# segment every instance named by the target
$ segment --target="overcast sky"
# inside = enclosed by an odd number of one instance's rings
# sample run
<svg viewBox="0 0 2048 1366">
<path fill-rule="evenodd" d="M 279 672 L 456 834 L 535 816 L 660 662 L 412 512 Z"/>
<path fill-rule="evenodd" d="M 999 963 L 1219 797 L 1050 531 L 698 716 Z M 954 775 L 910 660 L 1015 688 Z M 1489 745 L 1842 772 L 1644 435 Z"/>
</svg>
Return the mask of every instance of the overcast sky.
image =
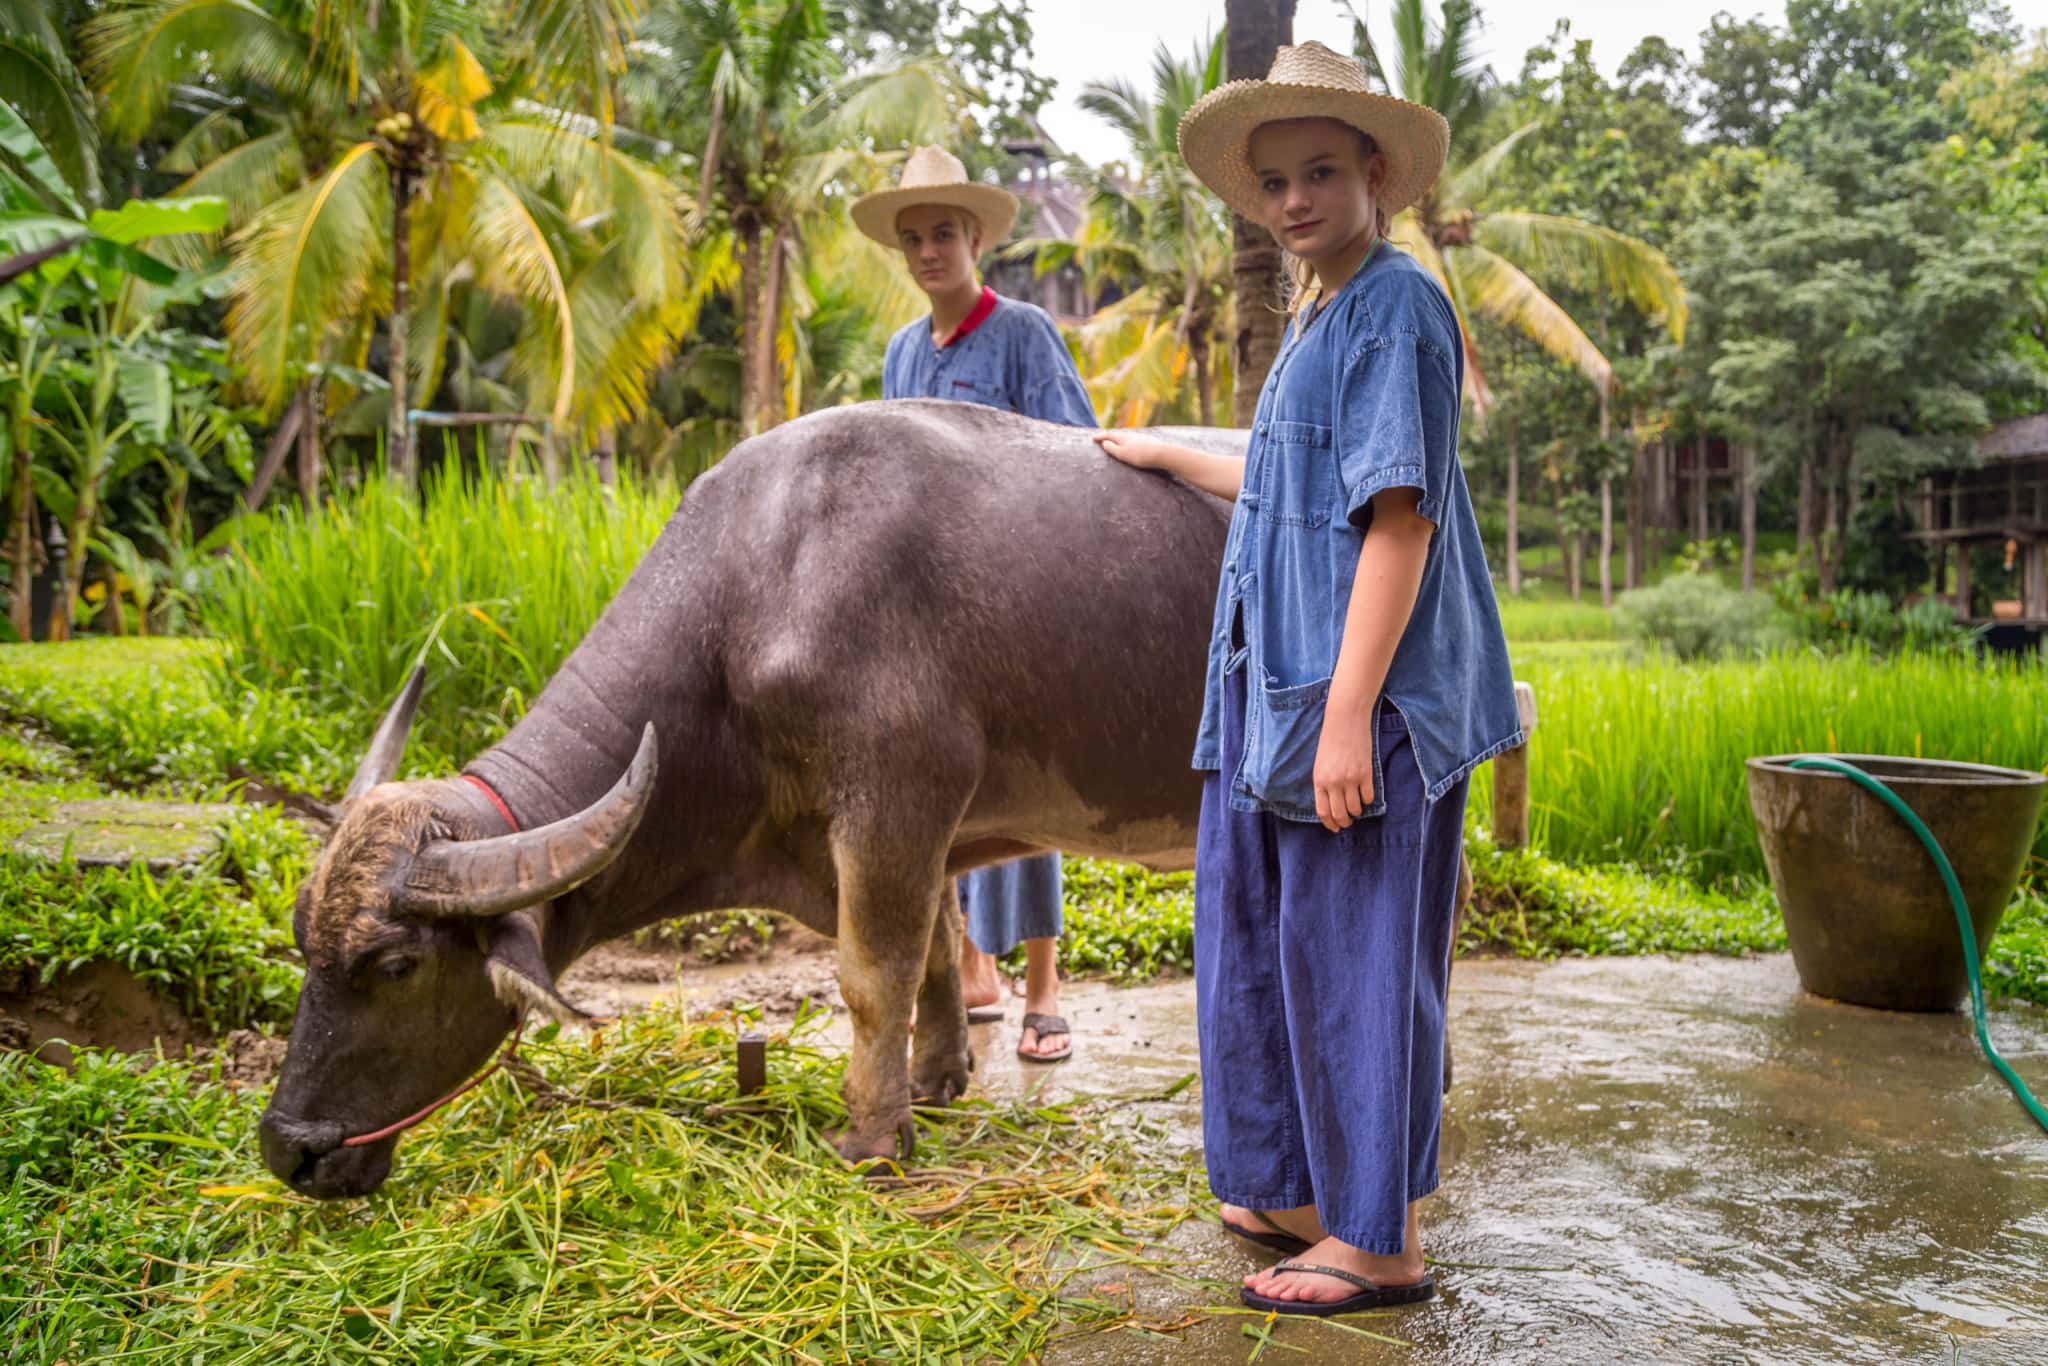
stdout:
<svg viewBox="0 0 2048 1366">
<path fill-rule="evenodd" d="M 1151 53 L 1162 38 L 1175 52 L 1186 54 L 1200 37 L 1223 26 L 1224 0 L 1031 0 L 1035 69 L 1058 79 L 1059 89 L 1041 116 L 1044 127 L 1062 146 L 1095 163 L 1115 158 L 1125 151 L 1120 137 L 1073 103 L 1084 82 L 1120 75 L 1148 91 Z M 1783 22 L 1784 0 L 1553 0 L 1495 0 L 1482 6 L 1486 22 L 1479 49 L 1503 80 L 1518 75 L 1526 49 L 1547 39 L 1559 17 L 1569 15 L 1574 37 L 1591 38 L 1596 62 L 1610 76 L 1644 36 L 1658 33 L 1696 58 L 1697 38 L 1715 13 L 1726 10 L 1742 19 L 1759 14 L 1774 24 Z M 1348 52 L 1351 19 L 1337 0 L 1299 0 L 1294 27 L 1296 41 L 1314 39 Z M 2008 0 L 2009 8 L 2027 31 L 2048 28 L 2048 0 Z M 1356 5 L 1379 42 L 1390 41 L 1387 0 L 1367 0 Z"/>
</svg>

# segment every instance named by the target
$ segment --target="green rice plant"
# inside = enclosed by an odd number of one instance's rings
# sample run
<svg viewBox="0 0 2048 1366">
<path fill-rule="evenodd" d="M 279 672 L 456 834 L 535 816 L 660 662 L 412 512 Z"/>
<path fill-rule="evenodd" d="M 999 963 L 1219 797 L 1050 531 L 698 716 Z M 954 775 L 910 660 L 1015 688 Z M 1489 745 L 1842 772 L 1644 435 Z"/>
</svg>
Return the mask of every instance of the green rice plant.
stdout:
<svg viewBox="0 0 2048 1366">
<path fill-rule="evenodd" d="M 1565 599 L 1501 596 L 1499 602 L 1503 629 L 1511 648 L 1527 643 L 1569 641 L 1610 641 L 1618 638 L 1614 614 L 1595 602 L 1575 602 Z"/>
<path fill-rule="evenodd" d="M 1516 671 L 1535 688 L 1539 719 L 1529 750 L 1532 842 L 1552 858 L 1576 864 L 1626 864 L 1682 872 L 1710 886 L 1722 879 L 1759 880 L 1766 874 L 1748 805 L 1744 760 L 1751 756 L 1800 751 L 1889 754 L 1985 763 L 2038 771 L 2048 765 L 2048 670 L 2039 663 L 1939 654 L 1907 654 L 1883 660 L 1855 650 L 1831 658 L 1793 651 L 1763 660 L 1685 664 L 1660 656 L 1631 660 L 1519 661 Z M 1484 813 L 1491 799 L 1491 769 L 1483 766 L 1473 779 L 1472 804 Z M 2048 859 L 2048 825 L 2034 844 L 2036 860 Z"/>
<path fill-rule="evenodd" d="M 503 734 L 574 648 L 665 524 L 676 502 L 673 487 L 622 481 L 609 491 L 585 475 L 550 490 L 542 481 L 487 471 L 444 477 L 419 499 L 381 477 L 309 514 L 291 506 L 254 520 L 231 548 L 235 571 L 216 575 L 200 609 L 202 623 L 225 646 L 220 662 L 223 688 L 283 697 L 301 709 L 355 729 L 358 747 L 420 657 L 429 662 L 427 687 L 408 753 L 408 773 L 445 771 Z"/>
<path fill-rule="evenodd" d="M 256 1164 L 257 1095 L 229 1090 L 218 1070 L 86 1054 L 70 1076 L 0 1054 L 0 1240 L 0 1330 L 24 1360 L 457 1362 L 1031 1360 L 1055 1334 L 1168 1327 L 1137 1310 L 1121 1282 L 1147 1269 L 1189 1284 L 1162 1238 L 1208 1203 L 1196 1158 L 1170 1142 L 1157 1106 L 1189 1107 L 1191 1076 L 1159 1095 L 1041 1105 L 968 1101 L 918 1115 L 920 1166 L 865 1179 L 837 1160 L 824 1135 L 843 1119 L 840 1058 L 816 1045 L 805 1024 L 769 1039 L 767 1088 L 750 1098 L 733 1094 L 733 1020 L 690 1021 L 665 1008 L 640 1013 L 593 1037 L 539 1030 L 522 1059 L 407 1138 L 403 1166 L 382 1191 L 362 1201 L 321 1205 L 294 1196 Z M 1214 1304 L 1229 1302 L 1227 1283 L 1205 1283 Z"/>
</svg>

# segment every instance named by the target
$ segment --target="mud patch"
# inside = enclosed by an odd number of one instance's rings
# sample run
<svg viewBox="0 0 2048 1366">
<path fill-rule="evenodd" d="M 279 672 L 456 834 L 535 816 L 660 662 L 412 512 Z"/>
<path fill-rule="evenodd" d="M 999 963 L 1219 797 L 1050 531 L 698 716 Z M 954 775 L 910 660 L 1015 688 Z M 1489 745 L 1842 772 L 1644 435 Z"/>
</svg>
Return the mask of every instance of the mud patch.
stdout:
<svg viewBox="0 0 2048 1366">
<path fill-rule="evenodd" d="M 0 1026 L 0 1036 L 21 1040 L 18 1046 L 54 1064 L 69 1066 L 74 1047 L 95 1047 L 134 1051 L 160 1047 L 173 1057 L 206 1037 L 179 1009 L 123 966 L 101 960 L 67 974 L 45 987 L 17 980 L 0 982 L 0 1018 L 10 1022 Z"/>
<path fill-rule="evenodd" d="M 218 1050 L 221 1059 L 222 1079 L 231 1089 L 266 1087 L 272 1083 L 283 1064 L 289 1041 L 288 1037 L 267 1035 L 251 1029 L 237 1029 L 222 1037 Z"/>
<path fill-rule="evenodd" d="M 807 999 L 844 1010 L 837 988 L 837 958 L 833 941 L 799 926 L 782 926 L 759 954 L 740 961 L 705 965 L 688 951 L 668 943 L 638 944 L 626 939 L 605 944 L 590 952 L 563 978 L 563 991 L 578 1006 L 599 1015 L 618 1015 L 663 1000 L 677 1001 L 694 1014 L 746 1006 L 760 1009 L 771 1020 L 792 1018 Z"/>
</svg>

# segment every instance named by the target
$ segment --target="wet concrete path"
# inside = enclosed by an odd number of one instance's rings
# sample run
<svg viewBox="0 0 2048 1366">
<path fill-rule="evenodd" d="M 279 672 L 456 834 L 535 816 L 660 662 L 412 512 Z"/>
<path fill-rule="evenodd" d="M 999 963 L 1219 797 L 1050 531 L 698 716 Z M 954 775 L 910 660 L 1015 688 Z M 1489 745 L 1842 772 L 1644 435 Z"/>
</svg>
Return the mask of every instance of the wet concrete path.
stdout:
<svg viewBox="0 0 2048 1366">
<path fill-rule="evenodd" d="M 1425 1204 L 1425 1237 L 1443 1292 L 1433 1304 L 1353 1323 L 1414 1343 L 1413 1353 L 1301 1323 L 1280 1324 L 1273 1345 L 1300 1347 L 1314 1360 L 2048 1363 L 2048 1145 L 1978 1054 L 1965 1016 L 1896 1016 L 1804 996 L 1787 957 L 1462 962 L 1454 975 L 1452 1025 L 1458 1076 L 1445 1110 L 1442 1189 Z M 1192 987 L 1187 982 L 1127 990 L 1084 985 L 1070 999 L 1077 1058 L 1061 1068 L 1027 1068 L 1010 1057 L 1016 1019 L 976 1029 L 984 1085 L 1001 1094 L 1137 1091 L 1164 1084 L 1195 1066 Z M 1240 1319 L 1208 1324 L 1170 1342 L 1122 1334 L 1074 1343 L 1054 1361 L 1244 1361 L 1252 1349 Z M 2048 1091 L 2048 1012 L 2018 1007 L 1994 1011 L 1993 1038 L 2037 1091 Z M 1259 1260 L 1211 1223 L 1175 1235 L 1192 1272 L 1235 1280 Z M 1199 1149 L 1198 1091 L 1169 1106 L 1179 1140 Z M 1164 1282 L 1140 1291 L 1139 1304 L 1157 1311 L 1202 1301 Z M 1269 1348 L 1262 1360 L 1300 1360 Z"/>
<path fill-rule="evenodd" d="M 1802 993 L 1788 956 L 1776 956 L 1460 962 L 1452 979 L 1452 1041 L 1458 1077 L 1446 1104 L 1441 1190 L 1424 1205 L 1425 1239 L 1442 1291 L 1432 1304 L 1346 1321 L 1413 1345 L 1395 1348 L 1308 1322 L 1280 1322 L 1260 1361 L 2048 1363 L 2048 1144 L 1977 1052 L 1967 1015 L 1905 1016 L 1831 1003 Z M 1078 1095 L 1159 1093 L 1196 1066 L 1193 986 L 1186 980 L 1132 988 L 1070 983 L 1064 1004 L 1077 1035 L 1074 1059 L 1051 1067 L 1014 1058 L 1023 1005 L 1010 1000 L 1004 1022 L 972 1027 L 982 1094 L 1053 1101 Z M 1234 1304 L 1234 1283 L 1262 1258 L 1206 1221 L 1175 1232 L 1171 1252 L 1213 1292 L 1114 1271 L 1155 1321 L 1204 1305 Z M 1122 1333 L 1071 1341 L 1050 1354 L 1051 1362 L 1244 1362 L 1255 1349 L 1242 1318 L 1222 1318 L 1167 1339 Z M 2017 1005 L 1993 1010 L 1994 1040 L 2039 1093 L 2048 1094 L 2048 1012 Z M 1147 1109 L 1199 1160 L 1199 1087 Z M 684 998 L 722 999 L 735 968 L 686 973 Z M 673 993 L 673 985 L 620 990 L 621 1001 Z M 803 968 L 829 992 L 830 958 Z M 846 1040 L 843 1011 L 830 1034 Z"/>
</svg>

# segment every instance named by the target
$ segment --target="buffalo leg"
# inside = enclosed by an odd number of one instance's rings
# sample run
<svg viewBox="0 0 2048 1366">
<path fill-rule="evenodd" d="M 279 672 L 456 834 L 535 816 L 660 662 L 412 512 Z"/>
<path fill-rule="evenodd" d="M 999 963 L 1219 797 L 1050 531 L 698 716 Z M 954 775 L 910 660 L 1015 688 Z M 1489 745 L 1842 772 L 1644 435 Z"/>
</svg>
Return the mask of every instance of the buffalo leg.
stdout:
<svg viewBox="0 0 2048 1366">
<path fill-rule="evenodd" d="M 967 1039 L 967 1023 L 959 976 L 960 941 L 964 932 L 953 878 L 943 878 L 939 910 L 934 920 L 924 972 L 917 999 L 917 1026 L 914 1034 L 911 1073 L 912 1096 L 915 1100 L 944 1104 L 965 1093 L 973 1063 Z"/>
<path fill-rule="evenodd" d="M 899 824 L 892 829 L 877 829 L 834 838 L 839 884 L 839 961 L 841 990 L 852 1015 L 854 1037 L 843 1086 L 850 1119 L 835 1146 L 851 1162 L 897 1155 L 898 1132 L 909 1133 L 911 1091 L 908 1058 L 911 1008 L 927 970 L 944 879 L 945 836 L 922 842 Z M 953 1008 L 965 1018 L 955 983 Z"/>
</svg>

